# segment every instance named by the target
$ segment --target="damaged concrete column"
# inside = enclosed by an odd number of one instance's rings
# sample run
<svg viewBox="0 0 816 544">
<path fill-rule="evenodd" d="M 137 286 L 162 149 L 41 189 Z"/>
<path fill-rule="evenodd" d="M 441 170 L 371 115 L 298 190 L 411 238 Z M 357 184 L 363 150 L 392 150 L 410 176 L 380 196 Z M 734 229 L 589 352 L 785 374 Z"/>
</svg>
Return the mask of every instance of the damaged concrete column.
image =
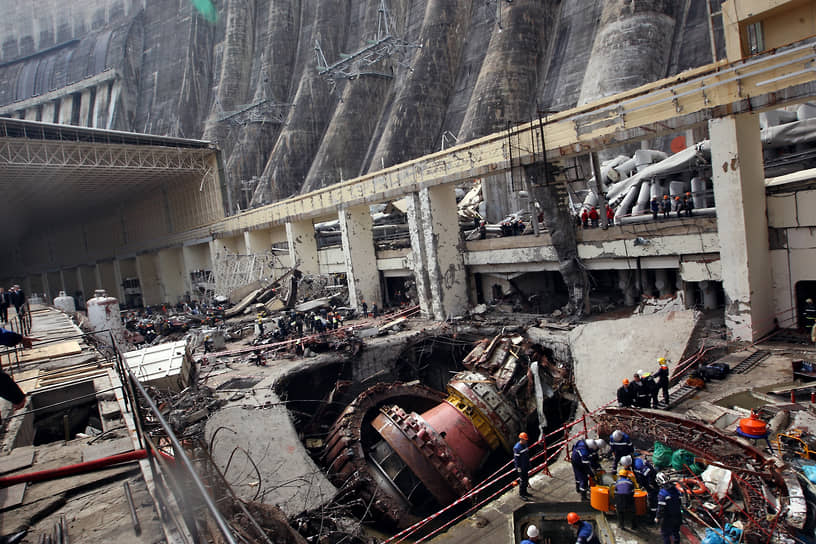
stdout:
<svg viewBox="0 0 816 544">
<path fill-rule="evenodd" d="M 408 198 L 408 217 L 412 251 L 412 266 L 422 313 L 438 320 L 463 313 L 467 305 L 467 285 L 456 206 L 455 194 L 452 186 L 441 185 L 412 193 Z"/>
<path fill-rule="evenodd" d="M 372 231 L 372 220 L 368 204 L 342 209 L 338 215 L 341 233 L 343 255 L 345 261 L 349 291 L 349 305 L 356 309 L 365 301 L 370 308 L 374 303 L 382 308 L 382 298 L 379 275 Z"/>
<path fill-rule="evenodd" d="M 315 231 L 314 225 L 311 220 L 286 223 L 286 232 L 289 252 L 292 262 L 292 266 L 305 274 L 319 274 L 319 264 Z"/>
<path fill-rule="evenodd" d="M 758 114 L 744 114 L 709 121 L 714 194 L 717 205 L 717 218 L 722 268 L 723 288 L 725 292 L 725 320 L 729 335 L 734 340 L 755 340 L 772 329 L 774 316 L 771 283 L 763 157 Z"/>
</svg>

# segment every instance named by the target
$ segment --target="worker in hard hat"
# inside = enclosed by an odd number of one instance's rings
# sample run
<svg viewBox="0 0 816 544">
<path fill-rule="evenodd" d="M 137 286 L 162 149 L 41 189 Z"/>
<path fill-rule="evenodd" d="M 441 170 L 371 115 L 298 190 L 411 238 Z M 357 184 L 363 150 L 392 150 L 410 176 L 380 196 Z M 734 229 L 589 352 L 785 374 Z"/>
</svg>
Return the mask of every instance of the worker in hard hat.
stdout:
<svg viewBox="0 0 816 544">
<path fill-rule="evenodd" d="M 805 306 L 802 313 L 803 315 L 803 319 L 806 329 L 811 335 L 811 341 L 816 343 L 816 305 L 811 297 L 805 300 Z"/>
<path fill-rule="evenodd" d="M 538 528 L 534 525 L 529 525 L 526 531 L 526 538 L 521 541 L 521 544 L 537 544 L 540 534 Z"/>
<path fill-rule="evenodd" d="M 661 210 L 663 213 L 663 217 L 664 219 L 668 218 L 671 210 L 671 201 L 669 196 L 664 194 L 663 199 L 661 203 Z"/>
<path fill-rule="evenodd" d="M 618 406 L 621 407 L 628 408 L 633 406 L 635 401 L 633 388 L 630 385 L 630 381 L 627 379 L 622 379 L 622 386 L 618 388 L 617 393 L 617 398 Z"/>
<path fill-rule="evenodd" d="M 580 493 L 583 500 L 588 500 L 589 484 L 589 478 L 594 477 L 595 471 L 593 466 L 592 453 L 595 449 L 594 440 L 590 439 L 586 440 L 582 439 L 577 441 L 573 447 L 570 459 L 573 469 L 576 486 L 576 492 Z"/>
<path fill-rule="evenodd" d="M 634 447 L 631 439 L 629 435 L 621 430 L 618 429 L 611 433 L 609 442 L 613 457 L 613 471 L 617 471 L 620 459 L 625 456 L 631 456 L 634 452 Z"/>
<path fill-rule="evenodd" d="M 694 206 L 693 198 L 691 192 L 687 192 L 683 200 L 683 206 L 685 210 L 688 217 L 691 217 Z"/>
<path fill-rule="evenodd" d="M 656 482 L 661 488 L 658 494 L 657 511 L 655 519 L 655 523 L 660 525 L 660 529 L 664 544 L 680 544 L 680 528 L 682 524 L 682 507 L 680 493 L 669 477 L 665 473 L 661 472 L 656 475 Z"/>
<path fill-rule="evenodd" d="M 658 406 L 658 387 L 651 373 L 649 372 L 645 372 L 641 370 L 639 372 L 641 380 L 649 396 L 647 397 L 645 408 L 650 408 L 648 407 L 657 408 Z"/>
<path fill-rule="evenodd" d="M 576 540 L 576 544 L 601 544 L 598 538 L 595 534 L 593 525 L 589 522 L 581 520 L 580 516 L 574 512 L 569 512 L 567 516 L 567 521 L 569 524 L 577 529 Z"/>
<path fill-rule="evenodd" d="M 635 476 L 637 484 L 647 493 L 649 507 L 653 517 L 656 511 L 657 501 L 657 497 L 659 490 L 656 480 L 656 476 L 657 472 L 652 464 L 648 460 L 641 457 L 636 457 L 633 463 L 632 470 Z"/>
<path fill-rule="evenodd" d="M 663 400 L 667 409 L 669 402 L 669 386 L 670 382 L 668 366 L 666 359 L 662 357 L 658 359 L 659 368 L 655 374 L 656 385 L 659 391 L 662 391 L 663 395 Z"/>
<path fill-rule="evenodd" d="M 530 463 L 528 444 L 529 437 L 525 431 L 518 435 L 519 440 L 515 445 L 513 449 L 514 453 L 514 463 L 518 476 L 518 481 L 519 493 L 522 499 L 531 501 L 532 497 L 527 493 Z"/>
<path fill-rule="evenodd" d="M 614 486 L 615 507 L 618 524 L 621 529 L 625 529 L 625 521 L 627 517 L 631 520 L 631 529 L 637 529 L 637 523 L 634 500 L 635 485 L 631 478 L 631 474 L 626 468 L 621 468 L 618 472 L 618 477 Z"/>
<path fill-rule="evenodd" d="M 639 369 L 633 376 L 633 382 L 631 385 L 633 389 L 635 401 L 635 406 L 639 408 L 649 408 L 651 401 L 651 391 L 642 378 L 644 371 Z"/>
</svg>

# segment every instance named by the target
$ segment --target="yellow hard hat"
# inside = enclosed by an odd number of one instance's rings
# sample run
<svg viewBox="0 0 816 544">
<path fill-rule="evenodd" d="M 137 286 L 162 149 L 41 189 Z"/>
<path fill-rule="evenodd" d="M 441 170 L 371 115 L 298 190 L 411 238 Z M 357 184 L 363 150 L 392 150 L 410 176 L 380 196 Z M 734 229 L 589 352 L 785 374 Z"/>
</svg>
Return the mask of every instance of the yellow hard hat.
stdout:
<svg viewBox="0 0 816 544">
<path fill-rule="evenodd" d="M 662 365 L 666 364 L 667 361 L 666 360 L 664 357 L 662 357 L 657 360 L 658 364 Z"/>
</svg>

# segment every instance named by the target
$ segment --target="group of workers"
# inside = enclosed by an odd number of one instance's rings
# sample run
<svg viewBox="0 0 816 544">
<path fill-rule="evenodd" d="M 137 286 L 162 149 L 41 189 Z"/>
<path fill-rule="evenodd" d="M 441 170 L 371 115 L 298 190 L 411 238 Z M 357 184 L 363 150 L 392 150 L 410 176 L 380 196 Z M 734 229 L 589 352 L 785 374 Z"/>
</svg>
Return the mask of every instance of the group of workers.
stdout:
<svg viewBox="0 0 816 544">
<path fill-rule="evenodd" d="M 593 206 L 588 209 L 584 208 L 581 213 L 581 224 L 583 228 L 599 228 L 600 212 Z M 605 204 L 605 211 L 607 220 L 610 225 L 614 222 L 614 211 L 609 204 Z"/>
<path fill-rule="evenodd" d="M 659 368 L 654 374 L 640 370 L 634 373 L 633 380 L 623 379 L 622 385 L 617 391 L 617 402 L 620 407 L 653 408 L 659 408 L 658 394 L 662 391 L 663 401 L 667 407 L 669 403 L 669 390 L 670 380 L 668 364 L 665 358 L 661 357 L 658 361 Z"/>
<path fill-rule="evenodd" d="M 576 485 L 576 491 L 580 493 L 583 500 L 589 500 L 590 482 L 600 481 L 601 467 L 600 461 L 602 456 L 612 456 L 612 468 L 617 477 L 614 487 L 615 508 L 619 526 L 624 529 L 627 519 L 633 530 L 637 528 L 637 518 L 635 512 L 635 491 L 639 488 L 646 492 L 649 509 L 654 517 L 655 522 L 660 524 L 664 544 L 679 543 L 679 529 L 682 522 L 680 495 L 670 478 L 664 473 L 657 472 L 653 465 L 646 459 L 636 454 L 631 438 L 621 430 L 616 430 L 610 434 L 609 443 L 602 439 L 582 439 L 577 441 L 572 450 L 571 459 Z"/>
<path fill-rule="evenodd" d="M 662 538 L 664 544 L 680 544 L 680 538 L 679 530 L 682 523 L 682 506 L 679 492 L 673 482 L 664 473 L 658 473 L 657 482 L 660 487 L 658 507 L 655 522 L 660 524 Z M 600 544 L 600 540 L 595 533 L 593 524 L 589 521 L 583 519 L 575 512 L 568 512 L 566 519 L 568 524 L 576 529 L 576 539 L 575 544 Z M 532 524 L 527 527 L 525 534 L 526 538 L 522 540 L 520 544 L 539 544 L 541 535 L 537 525 Z"/>
<path fill-rule="evenodd" d="M 691 218 L 694 205 L 692 193 L 688 192 L 683 196 L 678 195 L 672 200 L 669 195 L 663 195 L 662 199 L 655 197 L 650 201 L 650 207 L 654 220 L 658 220 L 658 214 L 662 214 L 663 218 L 668 218 L 671 211 L 675 211 L 678 218 L 684 214 Z"/>
<path fill-rule="evenodd" d="M 570 457 L 575 477 L 576 491 L 580 493 L 583 500 L 589 500 L 590 482 L 599 482 L 601 470 L 601 456 L 611 457 L 613 470 L 617 475 L 614 487 L 615 508 L 619 526 L 624 530 L 627 519 L 632 529 L 638 528 L 634 497 L 636 489 L 643 489 L 647 494 L 648 506 L 655 523 L 660 525 L 664 544 L 679 544 L 679 532 L 682 521 L 681 495 L 667 474 L 657 471 L 647 459 L 637 455 L 631 437 L 622 430 L 616 430 L 609 435 L 609 443 L 602 439 L 579 439 L 573 447 Z M 528 493 L 530 464 L 529 445 L 529 436 L 523 431 L 514 447 L 514 463 L 518 476 L 519 495 L 525 500 L 533 499 Z M 591 524 L 580 520 L 577 514 L 569 513 L 568 520 L 571 525 L 578 525 L 577 543 L 588 543 L 598 542 Z M 531 526 L 526 533 L 530 542 L 535 542 L 539 535 L 537 527 Z"/>
</svg>

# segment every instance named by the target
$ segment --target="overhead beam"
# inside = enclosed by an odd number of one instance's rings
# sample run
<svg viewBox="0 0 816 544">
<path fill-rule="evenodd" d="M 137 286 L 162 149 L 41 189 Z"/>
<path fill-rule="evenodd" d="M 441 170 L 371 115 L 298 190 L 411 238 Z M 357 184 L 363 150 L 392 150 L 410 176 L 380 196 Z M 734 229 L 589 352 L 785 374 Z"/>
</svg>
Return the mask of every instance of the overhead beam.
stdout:
<svg viewBox="0 0 816 544">
<path fill-rule="evenodd" d="M 543 131 L 549 159 L 556 160 L 702 125 L 710 119 L 750 111 L 762 111 L 802 102 L 816 96 L 816 38 L 799 44 L 732 63 L 720 62 L 685 72 L 599 101 L 550 116 L 540 128 L 538 120 L 511 129 L 513 145 L 513 167 L 541 160 L 541 132 Z M 511 167 L 507 149 L 508 135 L 506 131 L 467 142 L 457 146 L 338 184 L 229 217 L 211 228 L 220 231 L 240 231 L 261 223 L 281 223 L 324 215 L 342 204 L 350 206 L 398 198 L 420 189 L 501 172 Z"/>
</svg>

